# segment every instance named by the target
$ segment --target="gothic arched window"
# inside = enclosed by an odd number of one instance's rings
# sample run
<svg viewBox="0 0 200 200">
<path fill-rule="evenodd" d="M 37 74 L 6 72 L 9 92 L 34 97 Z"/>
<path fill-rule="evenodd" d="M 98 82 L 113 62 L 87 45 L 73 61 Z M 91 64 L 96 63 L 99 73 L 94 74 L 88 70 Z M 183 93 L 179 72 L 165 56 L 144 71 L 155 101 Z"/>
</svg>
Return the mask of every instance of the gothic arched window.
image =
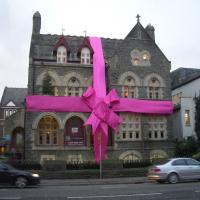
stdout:
<svg viewBox="0 0 200 200">
<path fill-rule="evenodd" d="M 151 99 L 161 99 L 162 97 L 161 91 L 162 93 L 162 91 L 160 83 L 158 79 L 154 77 L 150 79 L 148 83 L 148 98 Z"/>
<path fill-rule="evenodd" d="M 90 64 L 91 63 L 91 59 L 90 52 L 89 48 L 85 47 L 83 49 L 82 47 L 81 54 L 81 64 Z"/>
<path fill-rule="evenodd" d="M 58 133 L 59 127 L 58 123 L 56 119 L 50 115 L 47 115 L 40 119 L 40 120 L 38 124 L 37 131 L 38 129 L 38 145 L 57 145 L 58 143 Z"/>
<path fill-rule="evenodd" d="M 80 88 L 80 83 L 78 79 L 75 77 L 71 77 L 68 82 L 67 85 L 66 92 L 67 96 L 81 96 L 83 91 L 81 87 Z"/>
<path fill-rule="evenodd" d="M 126 98 L 134 98 L 138 95 L 135 93 L 137 93 L 136 89 L 137 90 L 134 78 L 130 76 L 129 76 L 125 78 L 122 88 L 122 96 Z"/>
<path fill-rule="evenodd" d="M 57 50 L 57 63 L 67 63 L 67 49 L 63 46 L 59 46 Z"/>
<path fill-rule="evenodd" d="M 135 49 L 133 51 L 132 50 L 130 54 L 131 56 L 131 61 L 134 66 L 136 66 L 140 64 L 141 64 L 141 55 L 140 51 L 139 51 Z"/>
</svg>

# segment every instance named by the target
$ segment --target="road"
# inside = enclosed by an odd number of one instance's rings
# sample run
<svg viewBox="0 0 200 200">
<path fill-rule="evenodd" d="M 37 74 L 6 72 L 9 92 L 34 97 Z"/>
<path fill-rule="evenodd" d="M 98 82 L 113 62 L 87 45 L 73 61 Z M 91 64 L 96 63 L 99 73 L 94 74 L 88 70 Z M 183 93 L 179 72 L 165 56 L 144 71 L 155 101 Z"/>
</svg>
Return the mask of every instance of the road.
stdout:
<svg viewBox="0 0 200 200">
<path fill-rule="evenodd" d="M 36 200 L 92 200 L 114 200 L 112 199 L 121 200 L 200 200 L 200 182 L 188 182 L 186 183 L 179 183 L 175 185 L 169 184 L 146 183 L 136 184 L 130 184 L 96 185 L 68 186 L 54 185 L 42 185 L 38 187 L 31 187 L 23 189 L 0 187 L 0 200 Z"/>
</svg>

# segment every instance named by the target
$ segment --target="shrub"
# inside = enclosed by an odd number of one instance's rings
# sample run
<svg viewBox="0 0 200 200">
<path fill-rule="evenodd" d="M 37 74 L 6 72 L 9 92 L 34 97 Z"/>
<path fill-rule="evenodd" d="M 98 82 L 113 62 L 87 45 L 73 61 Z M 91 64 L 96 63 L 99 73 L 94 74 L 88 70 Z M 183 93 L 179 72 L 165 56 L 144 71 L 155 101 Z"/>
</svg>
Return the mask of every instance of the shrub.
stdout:
<svg viewBox="0 0 200 200">
<path fill-rule="evenodd" d="M 123 168 L 141 168 L 150 166 L 151 164 L 150 160 L 127 160 L 123 162 Z"/>
<path fill-rule="evenodd" d="M 10 164 L 14 167 L 18 169 L 27 170 L 41 170 L 42 168 L 41 164 L 37 162 L 33 161 L 26 160 L 22 161 L 8 161 L 8 164 Z"/>
<path fill-rule="evenodd" d="M 98 169 L 99 167 L 99 165 L 93 161 L 90 161 L 86 162 L 82 162 L 84 163 L 76 162 L 71 163 L 73 162 L 67 162 L 66 165 L 66 169 L 73 170 L 88 169 Z"/>
<path fill-rule="evenodd" d="M 190 157 L 194 154 L 198 152 L 199 145 L 197 141 L 196 142 L 195 138 L 191 137 L 186 140 L 180 141 L 178 141 L 176 143 L 175 152 L 175 156 L 178 157 Z"/>
<path fill-rule="evenodd" d="M 122 160 L 114 159 L 107 159 L 109 160 L 104 160 L 102 161 L 102 165 L 103 169 L 122 169 L 123 167 L 123 161 Z"/>
<path fill-rule="evenodd" d="M 192 156 L 192 157 L 197 160 L 200 161 L 200 152 L 197 153 Z"/>
<path fill-rule="evenodd" d="M 43 163 L 43 169 L 47 170 L 48 171 L 53 171 L 66 170 L 66 161 L 62 160 L 44 160 Z"/>
</svg>

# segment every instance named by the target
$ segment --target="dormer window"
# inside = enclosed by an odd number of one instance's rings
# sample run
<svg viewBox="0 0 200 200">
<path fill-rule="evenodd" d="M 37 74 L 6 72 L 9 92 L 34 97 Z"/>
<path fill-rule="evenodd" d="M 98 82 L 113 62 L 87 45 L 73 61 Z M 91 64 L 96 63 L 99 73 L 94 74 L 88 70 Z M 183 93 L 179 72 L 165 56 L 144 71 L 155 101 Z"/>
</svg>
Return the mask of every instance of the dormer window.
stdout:
<svg viewBox="0 0 200 200">
<path fill-rule="evenodd" d="M 67 63 L 67 51 L 65 47 L 63 46 L 59 46 L 57 50 L 57 63 Z"/>
<path fill-rule="evenodd" d="M 85 47 L 83 49 L 82 47 L 81 54 L 81 64 L 90 64 L 91 62 L 91 55 L 90 57 L 91 54 L 89 48 Z"/>
</svg>

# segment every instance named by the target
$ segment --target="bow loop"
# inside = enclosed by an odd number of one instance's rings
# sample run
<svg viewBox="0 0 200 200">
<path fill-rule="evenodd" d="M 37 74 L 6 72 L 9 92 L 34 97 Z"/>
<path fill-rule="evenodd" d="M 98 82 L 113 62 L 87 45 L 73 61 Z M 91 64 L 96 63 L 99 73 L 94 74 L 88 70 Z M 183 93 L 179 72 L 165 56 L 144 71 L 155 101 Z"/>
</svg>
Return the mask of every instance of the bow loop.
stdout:
<svg viewBox="0 0 200 200">
<path fill-rule="evenodd" d="M 115 89 L 112 89 L 105 98 L 104 101 L 106 104 L 111 104 L 112 103 L 119 102 L 120 99 Z"/>
</svg>

